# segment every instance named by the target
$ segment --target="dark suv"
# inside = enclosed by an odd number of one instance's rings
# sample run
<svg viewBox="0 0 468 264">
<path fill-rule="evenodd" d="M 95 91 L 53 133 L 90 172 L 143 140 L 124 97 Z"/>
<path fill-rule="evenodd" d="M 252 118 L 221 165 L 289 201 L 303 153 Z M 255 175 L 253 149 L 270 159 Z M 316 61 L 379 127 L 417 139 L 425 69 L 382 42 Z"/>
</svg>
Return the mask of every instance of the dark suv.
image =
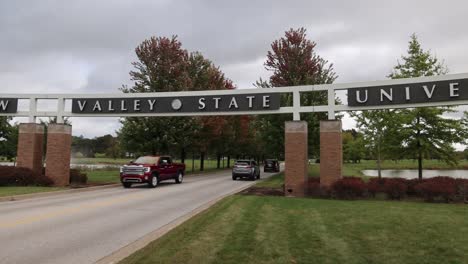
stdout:
<svg viewBox="0 0 468 264">
<path fill-rule="evenodd" d="M 251 160 L 237 160 L 234 165 L 233 167 L 232 174 L 232 178 L 233 180 L 237 180 L 237 178 L 241 178 L 246 177 L 253 181 L 257 179 L 260 179 L 260 170 L 258 165 L 255 161 Z"/>
<path fill-rule="evenodd" d="M 278 160 L 274 159 L 266 159 L 264 162 L 264 172 L 279 172 L 280 170 L 280 166 Z"/>
</svg>

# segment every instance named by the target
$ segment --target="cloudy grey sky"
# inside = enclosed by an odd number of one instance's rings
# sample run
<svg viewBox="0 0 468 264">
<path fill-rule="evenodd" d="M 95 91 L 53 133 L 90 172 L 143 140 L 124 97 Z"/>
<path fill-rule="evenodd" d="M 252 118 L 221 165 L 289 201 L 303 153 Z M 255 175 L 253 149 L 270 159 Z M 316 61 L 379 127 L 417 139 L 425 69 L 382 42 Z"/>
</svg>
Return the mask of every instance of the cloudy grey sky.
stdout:
<svg viewBox="0 0 468 264">
<path fill-rule="evenodd" d="M 131 69 L 131 62 L 135 61 L 134 48 L 145 39 L 154 36 L 165 36 L 178 35 L 185 48 L 191 51 L 199 51 L 218 65 L 239 88 L 250 88 L 259 77 L 267 78 L 270 74 L 264 70 L 263 63 L 272 41 L 279 38 L 290 28 L 306 27 L 309 38 L 317 43 L 317 53 L 334 64 L 335 70 L 339 76 L 337 82 L 367 81 L 384 79 L 401 55 L 405 53 L 409 37 L 413 32 L 417 33 L 424 48 L 429 49 L 449 67 L 451 73 L 468 72 L 468 35 L 467 18 L 468 2 L 464 0 L 442 1 L 423 0 L 407 1 L 340 1 L 336 0 L 322 1 L 213 1 L 100 0 L 66 1 L 61 0 L 23 1 L 12 1 L 0 0 L 0 76 L 1 92 L 39 93 L 44 92 L 83 93 L 114 92 L 123 84 L 131 84 L 128 73 Z M 73 134 L 92 137 L 114 132 L 120 126 L 115 118 L 74 118 L 73 122 Z M 351 128 L 354 122 L 346 118 L 344 128 Z"/>
</svg>

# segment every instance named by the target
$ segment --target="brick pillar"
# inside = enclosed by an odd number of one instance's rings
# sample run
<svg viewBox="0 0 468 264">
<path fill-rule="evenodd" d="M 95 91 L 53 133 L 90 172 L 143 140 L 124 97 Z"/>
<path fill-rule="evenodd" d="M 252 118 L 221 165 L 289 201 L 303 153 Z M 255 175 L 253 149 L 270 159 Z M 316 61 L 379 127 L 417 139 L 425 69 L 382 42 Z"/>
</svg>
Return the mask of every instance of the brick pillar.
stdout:
<svg viewBox="0 0 468 264">
<path fill-rule="evenodd" d="M 33 123 L 23 123 L 19 125 L 19 130 L 17 150 L 17 167 L 25 167 L 31 169 L 35 173 L 40 174 L 42 173 L 43 151 L 44 125 Z"/>
<path fill-rule="evenodd" d="M 71 134 L 72 128 L 70 125 L 58 124 L 49 124 L 47 134 L 47 142 L 46 165 L 46 175 L 51 178 L 54 182 L 54 186 L 65 186 L 69 184 L 70 170 L 71 146 L 72 141 Z"/>
<path fill-rule="evenodd" d="M 320 121 L 320 183 L 321 187 L 327 188 L 331 186 L 333 183 L 342 178 L 342 126 L 341 121 L 333 120 L 329 120 L 327 121 Z"/>
<path fill-rule="evenodd" d="M 305 196 L 307 184 L 308 172 L 307 168 L 308 166 L 308 129 L 307 122 L 303 121 L 290 121 L 285 123 L 285 196 L 291 197 L 301 197 Z"/>
</svg>

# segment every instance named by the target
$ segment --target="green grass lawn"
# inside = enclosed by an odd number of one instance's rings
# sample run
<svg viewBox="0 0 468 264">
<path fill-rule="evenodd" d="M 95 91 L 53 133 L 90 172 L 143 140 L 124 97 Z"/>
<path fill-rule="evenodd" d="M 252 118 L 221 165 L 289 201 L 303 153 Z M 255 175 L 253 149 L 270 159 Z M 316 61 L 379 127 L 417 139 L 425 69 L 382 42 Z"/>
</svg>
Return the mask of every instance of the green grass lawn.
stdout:
<svg viewBox="0 0 468 264">
<path fill-rule="evenodd" d="M 25 194 L 43 192 L 48 192 L 52 191 L 63 190 L 67 188 L 61 187 L 50 187 L 30 186 L 3 186 L 1 187 L 0 188 L 0 197 L 3 196 L 9 196 Z"/>
<path fill-rule="evenodd" d="M 434 204 L 407 202 L 367 201 L 347 201 L 234 195 L 224 199 L 206 211 L 194 217 L 121 262 L 124 263 L 319 263 L 468 263 L 468 211 L 466 205 Z"/>
<path fill-rule="evenodd" d="M 110 170 L 83 170 L 83 172 L 87 174 L 88 178 L 88 183 L 118 183 L 120 182 L 119 173 L 119 169 L 114 169 Z"/>
</svg>

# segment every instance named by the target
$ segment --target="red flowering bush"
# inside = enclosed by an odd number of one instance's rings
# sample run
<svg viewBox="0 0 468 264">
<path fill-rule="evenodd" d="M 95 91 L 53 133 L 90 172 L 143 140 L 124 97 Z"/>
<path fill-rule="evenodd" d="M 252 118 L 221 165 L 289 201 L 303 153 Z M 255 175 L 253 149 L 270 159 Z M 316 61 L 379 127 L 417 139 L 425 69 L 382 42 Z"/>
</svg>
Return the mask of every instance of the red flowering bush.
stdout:
<svg viewBox="0 0 468 264">
<path fill-rule="evenodd" d="M 448 177 L 444 177 L 441 176 L 432 178 L 423 181 L 415 186 L 415 189 L 419 195 L 423 197 L 427 201 L 433 202 L 437 198 L 441 198 L 447 202 L 454 200 L 456 192 L 456 183 L 455 179 Z"/>
<path fill-rule="evenodd" d="M 320 178 L 318 177 L 309 177 L 308 180 L 307 185 L 307 189 L 308 195 L 313 196 L 320 196 L 321 194 L 320 182 Z"/>
<path fill-rule="evenodd" d="M 366 190 L 366 185 L 362 179 L 357 177 L 344 177 L 336 182 L 331 186 L 332 196 L 342 199 L 354 199 L 358 197 L 362 197 Z"/>
<path fill-rule="evenodd" d="M 378 179 L 380 178 L 371 178 L 367 183 L 367 190 L 370 196 L 375 197 L 376 194 L 384 191 L 385 178 L 384 180 L 384 178 Z"/>
<path fill-rule="evenodd" d="M 27 168 L 18 167 L 10 166 L 0 166 L 0 186 L 26 186 L 30 185 L 49 186 L 53 184 L 51 179 L 43 175 L 33 173 L 33 171 Z"/>
<path fill-rule="evenodd" d="M 416 195 L 418 194 L 415 188 L 418 184 L 420 184 L 422 181 L 417 178 L 412 179 L 406 180 L 407 188 L 407 194 L 410 195 Z"/>
<path fill-rule="evenodd" d="M 408 187 L 407 186 L 407 180 L 403 178 L 390 178 L 385 180 L 384 187 L 384 191 L 389 199 L 395 199 L 399 200 L 405 197 L 406 196 Z"/>
<path fill-rule="evenodd" d="M 468 179 L 464 179 L 458 178 L 456 180 L 455 178 L 456 194 L 456 199 L 459 201 L 463 201 L 468 202 Z"/>
</svg>

